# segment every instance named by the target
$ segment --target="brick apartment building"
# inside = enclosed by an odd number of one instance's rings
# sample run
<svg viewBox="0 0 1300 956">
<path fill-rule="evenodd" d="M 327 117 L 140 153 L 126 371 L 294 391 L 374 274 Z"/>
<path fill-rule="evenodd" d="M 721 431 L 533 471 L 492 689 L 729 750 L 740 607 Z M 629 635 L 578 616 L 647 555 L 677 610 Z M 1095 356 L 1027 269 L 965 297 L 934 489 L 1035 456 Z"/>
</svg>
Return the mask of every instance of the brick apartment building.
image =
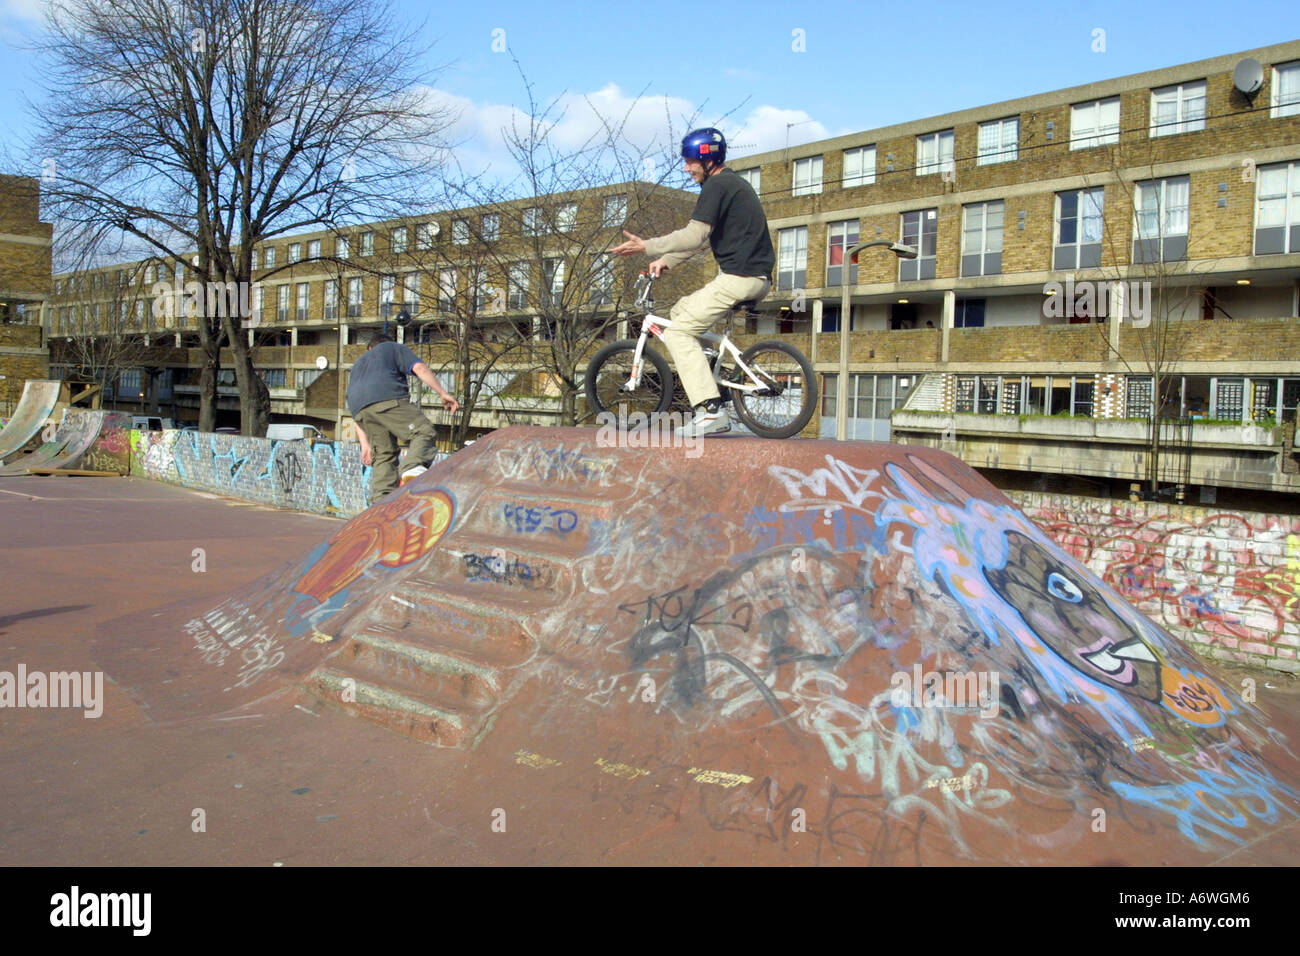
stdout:
<svg viewBox="0 0 1300 956">
<path fill-rule="evenodd" d="M 834 435 L 840 366 L 841 280 L 850 283 L 847 437 L 938 444 L 983 469 L 1083 476 L 1113 488 L 1148 478 L 1148 415 L 1181 419 L 1165 436 L 1159 475 L 1182 486 L 1300 492 L 1294 449 L 1300 373 L 1300 42 L 1291 42 L 732 160 L 762 196 L 779 253 L 775 301 L 792 307 L 823 384 L 822 435 Z M 919 258 L 899 260 L 882 248 L 865 249 L 843 277 L 845 248 L 879 238 L 918 246 Z M 1118 281 L 1129 295 L 1125 304 L 1108 295 Z"/>
<path fill-rule="evenodd" d="M 39 220 L 39 182 L 27 177 L 0 175 L 0 416 L 8 415 L 19 398 L 26 380 L 47 378 L 49 368 L 45 337 L 40 321 L 40 305 L 50 294 L 51 280 L 52 226 Z"/>
</svg>

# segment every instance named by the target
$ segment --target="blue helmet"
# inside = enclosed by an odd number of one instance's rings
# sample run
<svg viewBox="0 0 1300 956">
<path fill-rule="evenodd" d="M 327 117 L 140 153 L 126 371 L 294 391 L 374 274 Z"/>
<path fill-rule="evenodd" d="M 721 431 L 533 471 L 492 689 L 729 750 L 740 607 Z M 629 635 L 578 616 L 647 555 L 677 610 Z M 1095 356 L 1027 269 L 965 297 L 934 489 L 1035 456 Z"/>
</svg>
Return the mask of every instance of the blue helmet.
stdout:
<svg viewBox="0 0 1300 956">
<path fill-rule="evenodd" d="M 725 163 L 726 153 L 726 142 L 722 133 L 714 128 L 702 128 L 689 133 L 683 138 L 681 154 L 684 159 L 696 160 L 707 163 L 712 162 L 721 165 Z"/>
</svg>

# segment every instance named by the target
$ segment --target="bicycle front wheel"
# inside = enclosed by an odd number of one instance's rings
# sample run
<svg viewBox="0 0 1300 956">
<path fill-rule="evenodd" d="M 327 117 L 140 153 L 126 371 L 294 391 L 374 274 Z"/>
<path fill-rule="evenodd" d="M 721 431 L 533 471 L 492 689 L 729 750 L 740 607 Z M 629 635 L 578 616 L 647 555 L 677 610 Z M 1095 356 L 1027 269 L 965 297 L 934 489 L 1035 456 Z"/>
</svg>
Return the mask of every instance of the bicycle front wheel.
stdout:
<svg viewBox="0 0 1300 956">
<path fill-rule="evenodd" d="M 770 438 L 787 438 L 802 432 L 817 411 L 817 383 L 811 364 L 799 350 L 779 340 L 755 343 L 742 353 L 741 359 L 755 374 L 764 387 L 755 391 L 732 390 L 733 403 L 742 422 L 757 436 Z"/>
<path fill-rule="evenodd" d="M 610 412 L 625 420 L 637 411 L 646 415 L 667 412 L 672 402 L 673 394 L 673 376 L 666 359 L 648 346 L 643 351 L 642 369 L 638 387 L 632 391 L 624 390 L 631 377 L 636 341 L 624 340 L 605 346 L 595 355 L 588 367 L 585 379 L 585 391 L 592 411 L 598 413 Z"/>
</svg>

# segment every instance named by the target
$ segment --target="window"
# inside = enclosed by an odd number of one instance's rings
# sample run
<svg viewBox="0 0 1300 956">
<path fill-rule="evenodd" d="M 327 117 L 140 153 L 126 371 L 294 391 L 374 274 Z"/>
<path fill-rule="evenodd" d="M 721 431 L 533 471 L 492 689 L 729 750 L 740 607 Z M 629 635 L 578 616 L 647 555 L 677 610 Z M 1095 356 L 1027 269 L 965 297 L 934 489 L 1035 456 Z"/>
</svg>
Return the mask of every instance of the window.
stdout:
<svg viewBox="0 0 1300 956">
<path fill-rule="evenodd" d="M 1183 176 L 1137 183 L 1136 188 L 1133 263 L 1141 263 L 1182 260 L 1186 258 L 1189 211 L 1189 177 Z"/>
<path fill-rule="evenodd" d="M 821 155 L 795 161 L 793 171 L 793 195 L 797 196 L 804 195 L 818 194 L 822 192 L 823 172 L 823 160 Z"/>
<path fill-rule="evenodd" d="M 264 287 L 259 283 L 255 283 L 252 287 L 252 314 L 257 317 L 258 321 L 263 322 L 267 321 Z"/>
<path fill-rule="evenodd" d="M 545 305 L 560 305 L 563 293 L 565 272 L 565 264 L 563 259 L 555 258 L 543 259 L 543 268 L 544 290 L 547 297 Z"/>
<path fill-rule="evenodd" d="M 269 388 L 285 388 L 287 385 L 287 370 L 282 368 L 258 370 L 265 385 Z"/>
<path fill-rule="evenodd" d="M 396 277 L 392 275 L 381 275 L 379 282 L 379 293 L 378 304 L 381 315 L 386 317 L 392 313 L 392 306 L 395 301 L 395 295 Z"/>
<path fill-rule="evenodd" d="M 360 256 L 374 256 L 374 243 L 375 235 L 373 231 L 368 231 L 361 234 L 360 251 Z"/>
<path fill-rule="evenodd" d="M 439 310 L 445 313 L 451 313 L 455 311 L 455 298 L 458 285 L 458 274 L 456 268 L 452 267 L 440 269 L 439 278 Z"/>
<path fill-rule="evenodd" d="M 140 369 L 126 369 L 119 372 L 117 396 L 124 398 L 145 397 L 142 385 L 142 375 Z"/>
<path fill-rule="evenodd" d="M 391 237 L 391 252 L 395 254 L 400 254 L 406 252 L 408 240 L 408 232 L 407 227 L 397 227 L 392 230 Z"/>
<path fill-rule="evenodd" d="M 1273 69 L 1270 118 L 1300 115 L 1300 61 L 1277 66 Z"/>
<path fill-rule="evenodd" d="M 288 263 L 295 263 L 301 261 L 301 252 L 302 248 L 301 243 L 290 243 L 288 249 Z"/>
<path fill-rule="evenodd" d="M 174 266 L 174 281 L 177 286 L 183 285 L 185 278 L 185 266 L 183 262 L 176 262 Z M 267 249 L 268 255 L 273 263 L 273 250 Z"/>
<path fill-rule="evenodd" d="M 309 259 L 319 259 L 321 254 L 321 240 L 310 240 L 307 245 L 307 255 Z"/>
<path fill-rule="evenodd" d="M 951 173 L 954 169 L 954 131 L 950 130 L 917 136 L 917 149 L 916 176 L 946 172 Z"/>
<path fill-rule="evenodd" d="M 359 317 L 361 314 L 363 289 L 363 281 L 361 277 L 356 277 L 348 280 L 347 317 Z"/>
<path fill-rule="evenodd" d="M 288 320 L 289 316 L 290 287 L 287 283 L 277 287 L 277 307 L 276 320 L 280 322 L 284 322 Z"/>
<path fill-rule="evenodd" d="M 436 223 L 422 223 L 416 226 L 416 246 L 418 250 L 424 251 L 429 250 L 432 246 L 433 238 L 436 233 Z"/>
<path fill-rule="evenodd" d="M 843 154 L 843 160 L 842 189 L 875 184 L 876 149 L 874 145 L 845 150 Z"/>
<path fill-rule="evenodd" d="M 338 319 L 339 287 L 337 282 L 328 279 L 324 284 L 323 296 L 324 308 L 324 319 Z"/>
<path fill-rule="evenodd" d="M 452 228 L 451 235 L 453 244 L 464 245 L 470 243 L 470 230 L 468 220 L 462 219 L 454 219 L 452 222 Z"/>
<path fill-rule="evenodd" d="M 1057 270 L 1069 270 L 1099 267 L 1103 224 L 1104 188 L 1097 187 L 1060 193 L 1056 195 L 1055 237 L 1053 268 Z"/>
<path fill-rule="evenodd" d="M 472 304 L 473 310 L 476 314 L 487 311 L 490 303 L 492 290 L 488 284 L 486 268 L 474 267 L 471 273 L 471 287 L 473 291 Z"/>
<path fill-rule="evenodd" d="M 602 223 L 606 227 L 619 227 L 625 223 L 627 216 L 627 196 L 606 196 L 603 203 Z"/>
<path fill-rule="evenodd" d="M 522 225 L 522 234 L 525 236 L 537 236 L 543 233 L 543 227 L 542 210 L 538 207 L 530 207 L 523 210 Z"/>
<path fill-rule="evenodd" d="M 275 267 L 276 259 L 276 252 L 275 247 L 266 247 L 264 250 L 264 267 L 270 269 Z"/>
<path fill-rule="evenodd" d="M 747 182 L 756 193 L 760 193 L 761 179 L 761 169 L 758 167 L 736 171 L 738 176 Z"/>
<path fill-rule="evenodd" d="M 1150 118 L 1150 136 L 1154 137 L 1201 130 L 1205 130 L 1206 106 L 1206 82 L 1203 80 L 1152 90 Z"/>
<path fill-rule="evenodd" d="M 918 249 L 918 257 L 912 260 L 900 259 L 900 282 L 923 279 L 933 279 L 936 274 L 937 244 L 937 209 L 927 209 L 902 214 L 901 227 L 902 242 Z"/>
<path fill-rule="evenodd" d="M 340 259 L 347 259 L 350 255 L 350 239 L 346 236 L 339 236 L 336 240 L 336 257 Z"/>
<path fill-rule="evenodd" d="M 808 240 L 808 230 L 806 226 L 779 230 L 778 237 L 777 290 L 793 290 L 806 288 L 806 279 Z"/>
<path fill-rule="evenodd" d="M 1074 105 L 1071 109 L 1070 149 L 1074 150 L 1119 143 L 1120 99 L 1115 97 L 1109 99 Z"/>
<path fill-rule="evenodd" d="M 508 308 L 516 310 L 528 309 L 528 297 L 530 278 L 530 264 L 525 262 L 511 264 L 508 274 Z"/>
<path fill-rule="evenodd" d="M 568 232 L 573 230 L 576 225 L 578 209 L 578 204 L 575 202 L 569 202 L 559 205 L 557 212 L 556 219 L 557 231 L 562 232 Z"/>
<path fill-rule="evenodd" d="M 955 302 L 954 328 L 974 328 L 985 327 L 986 299 L 966 299 Z"/>
<path fill-rule="evenodd" d="M 596 305 L 611 304 L 613 300 L 613 291 L 615 279 L 614 267 L 612 257 L 604 255 L 594 263 L 591 281 L 591 304 Z"/>
<path fill-rule="evenodd" d="M 842 267 L 846 250 L 859 241 L 859 222 L 855 220 L 830 223 L 828 227 L 828 254 L 825 287 L 840 286 L 844 280 Z M 848 284 L 855 285 L 858 281 L 857 258 L 855 254 L 849 268 Z"/>
<path fill-rule="evenodd" d="M 1257 201 L 1255 235 L 1255 255 L 1300 252 L 1300 161 L 1282 164 L 1259 167 L 1257 171 Z"/>
<path fill-rule="evenodd" d="M 420 307 L 420 296 L 421 274 L 417 272 L 407 273 L 403 278 L 402 291 L 402 299 L 407 311 L 413 315 L 418 314 Z"/>
<path fill-rule="evenodd" d="M 1018 156 L 1018 139 L 1019 117 L 1010 117 L 980 124 L 978 130 L 977 165 L 985 165 L 1016 160 Z"/>
<path fill-rule="evenodd" d="M 500 216 L 497 214 L 485 214 L 482 218 L 482 239 L 485 241 L 495 241 L 499 238 Z"/>
<path fill-rule="evenodd" d="M 966 276 L 996 275 L 1001 273 L 1001 264 L 1003 241 L 1004 201 L 994 201 L 967 205 L 963 209 L 962 258 L 961 275 Z"/>
<path fill-rule="evenodd" d="M 309 283 L 298 283 L 296 291 L 296 319 L 299 321 L 305 321 L 308 317 L 309 293 Z"/>
</svg>

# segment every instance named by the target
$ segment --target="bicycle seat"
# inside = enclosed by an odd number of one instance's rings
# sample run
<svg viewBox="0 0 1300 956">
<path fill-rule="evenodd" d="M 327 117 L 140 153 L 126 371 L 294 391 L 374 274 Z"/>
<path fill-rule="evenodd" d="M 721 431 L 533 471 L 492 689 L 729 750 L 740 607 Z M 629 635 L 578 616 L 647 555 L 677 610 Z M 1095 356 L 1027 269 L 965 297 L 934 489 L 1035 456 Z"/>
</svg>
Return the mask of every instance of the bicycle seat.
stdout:
<svg viewBox="0 0 1300 956">
<path fill-rule="evenodd" d="M 757 311 L 758 299 L 751 299 L 736 302 L 732 307 L 733 310 L 741 310 L 749 312 Z"/>
</svg>

